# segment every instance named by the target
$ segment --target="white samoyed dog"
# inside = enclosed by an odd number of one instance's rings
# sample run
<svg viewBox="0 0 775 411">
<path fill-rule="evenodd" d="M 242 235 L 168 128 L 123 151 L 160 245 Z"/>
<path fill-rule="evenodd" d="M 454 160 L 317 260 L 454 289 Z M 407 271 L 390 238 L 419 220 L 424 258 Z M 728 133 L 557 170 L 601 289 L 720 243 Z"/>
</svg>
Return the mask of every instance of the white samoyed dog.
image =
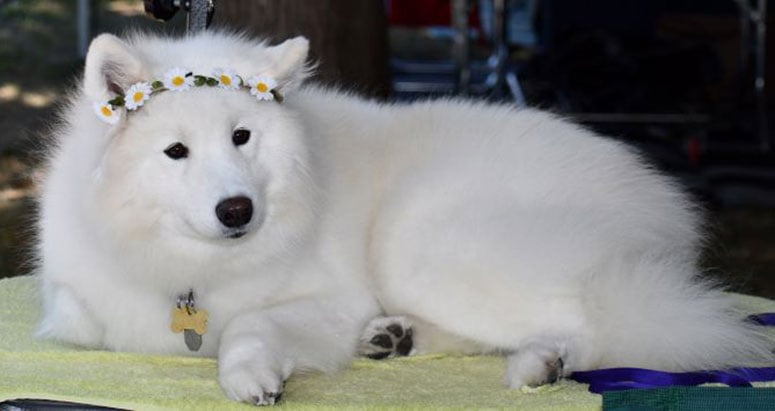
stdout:
<svg viewBox="0 0 775 411">
<path fill-rule="evenodd" d="M 308 73 L 308 40 L 298 37 L 273 46 L 233 34 L 210 32 L 182 38 L 100 35 L 90 45 L 82 85 L 71 98 L 55 137 L 41 191 L 38 248 L 44 312 L 39 332 L 43 336 L 86 347 L 150 353 L 217 356 L 220 384 L 231 399 L 260 405 L 275 403 L 287 378 L 302 370 L 335 371 L 360 354 L 374 358 L 430 352 L 501 353 L 507 356 L 506 384 L 512 388 L 551 382 L 574 371 L 619 365 L 683 371 L 771 363 L 770 341 L 740 319 L 728 296 L 697 277 L 701 234 L 699 213 L 678 187 L 625 146 L 542 112 L 453 99 L 386 106 L 332 90 L 300 86 Z"/>
</svg>

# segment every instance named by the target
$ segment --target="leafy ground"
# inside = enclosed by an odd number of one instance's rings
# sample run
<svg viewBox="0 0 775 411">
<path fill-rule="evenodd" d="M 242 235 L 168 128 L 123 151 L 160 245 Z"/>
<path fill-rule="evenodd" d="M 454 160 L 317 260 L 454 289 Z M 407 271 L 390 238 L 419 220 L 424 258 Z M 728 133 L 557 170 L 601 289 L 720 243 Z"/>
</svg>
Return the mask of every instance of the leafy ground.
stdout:
<svg viewBox="0 0 775 411">
<path fill-rule="evenodd" d="M 76 52 L 75 0 L 0 0 L 0 277 L 18 275 L 28 270 L 34 217 L 33 195 L 35 190 L 34 177 L 38 163 L 33 152 L 40 147 L 40 136 L 44 134 L 62 94 L 71 87 L 83 64 Z M 775 298 L 775 209 L 732 208 L 713 211 L 711 215 L 714 237 L 709 243 L 706 264 L 714 275 L 724 278 L 738 290 Z M 106 31 L 119 33 L 129 28 L 146 28 L 181 31 L 184 23 L 181 12 L 171 24 L 164 26 L 142 16 L 142 0 L 95 1 L 97 12 L 93 20 L 94 33 Z"/>
</svg>

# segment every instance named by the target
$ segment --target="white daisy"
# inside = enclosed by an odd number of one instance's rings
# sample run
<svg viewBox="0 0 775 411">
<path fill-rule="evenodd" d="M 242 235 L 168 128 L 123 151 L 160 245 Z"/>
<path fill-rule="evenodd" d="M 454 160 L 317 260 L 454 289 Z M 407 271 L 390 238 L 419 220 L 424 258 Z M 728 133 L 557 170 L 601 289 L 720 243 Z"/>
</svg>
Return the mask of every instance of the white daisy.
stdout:
<svg viewBox="0 0 775 411">
<path fill-rule="evenodd" d="M 129 110 L 135 110 L 144 104 L 149 98 L 152 92 L 152 88 L 150 84 L 146 82 L 140 82 L 132 85 L 128 90 L 125 97 L 125 107 Z"/>
<path fill-rule="evenodd" d="M 250 86 L 250 93 L 255 96 L 259 100 L 273 100 L 274 96 L 271 92 L 277 85 L 276 81 L 272 77 L 266 76 L 255 76 L 248 79 L 248 83 Z"/>
<path fill-rule="evenodd" d="M 185 76 L 191 71 L 181 68 L 172 68 L 165 73 L 162 80 L 165 88 L 175 91 L 182 91 L 187 89 L 193 85 L 194 81 L 193 76 Z"/>
<path fill-rule="evenodd" d="M 230 69 L 225 69 L 217 68 L 213 71 L 212 75 L 218 82 L 218 87 L 226 89 L 239 89 L 241 85 L 241 80 L 234 70 Z"/>
<path fill-rule="evenodd" d="M 98 117 L 103 121 L 109 124 L 115 124 L 119 121 L 120 117 L 120 112 L 115 109 L 111 104 L 107 102 L 95 103 L 94 106 L 94 110 Z"/>
</svg>

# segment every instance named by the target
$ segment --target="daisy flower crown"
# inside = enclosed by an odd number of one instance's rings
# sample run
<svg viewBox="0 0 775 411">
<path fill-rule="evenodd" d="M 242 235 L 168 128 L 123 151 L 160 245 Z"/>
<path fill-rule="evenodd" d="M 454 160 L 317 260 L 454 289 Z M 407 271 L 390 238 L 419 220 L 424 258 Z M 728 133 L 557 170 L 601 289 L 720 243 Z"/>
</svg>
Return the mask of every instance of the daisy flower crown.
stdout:
<svg viewBox="0 0 775 411">
<path fill-rule="evenodd" d="M 121 95 L 106 101 L 94 103 L 94 111 L 101 120 L 109 124 L 116 124 L 122 115 L 118 108 L 124 107 L 127 111 L 135 111 L 144 105 L 152 95 L 165 91 L 179 92 L 195 87 L 216 87 L 229 90 L 249 89 L 250 93 L 260 101 L 267 101 L 274 100 L 281 103 L 283 98 L 277 89 L 277 83 L 274 78 L 265 75 L 249 77 L 246 81 L 231 69 L 216 68 L 210 76 L 200 75 L 182 68 L 173 68 L 166 71 L 161 80 L 143 81 L 132 84 L 126 91 L 126 95 Z"/>
</svg>

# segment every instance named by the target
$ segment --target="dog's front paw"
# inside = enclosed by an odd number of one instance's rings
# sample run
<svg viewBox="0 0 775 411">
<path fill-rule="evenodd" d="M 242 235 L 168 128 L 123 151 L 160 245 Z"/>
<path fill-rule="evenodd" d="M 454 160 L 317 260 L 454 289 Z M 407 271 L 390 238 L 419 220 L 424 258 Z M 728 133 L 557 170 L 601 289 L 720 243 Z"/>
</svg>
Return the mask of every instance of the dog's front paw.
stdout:
<svg viewBox="0 0 775 411">
<path fill-rule="evenodd" d="M 510 388 L 535 387 L 556 382 L 560 380 L 563 376 L 567 375 L 563 358 L 558 352 L 548 349 L 533 347 L 521 350 L 513 354 L 508 357 L 508 364 L 505 382 Z"/>
<path fill-rule="evenodd" d="M 391 317 L 380 317 L 376 318 L 369 323 L 360 339 L 359 350 L 359 355 L 374 359 L 382 359 L 395 356 L 407 356 L 412 352 L 413 346 L 413 331 L 411 323 L 405 317 L 397 316 Z"/>
<path fill-rule="evenodd" d="M 279 401 L 282 395 L 284 386 L 284 378 L 282 373 L 276 365 L 253 358 L 248 358 L 241 361 L 228 364 L 219 363 L 219 383 L 228 397 L 234 400 L 258 406 L 273 405 Z"/>
</svg>

